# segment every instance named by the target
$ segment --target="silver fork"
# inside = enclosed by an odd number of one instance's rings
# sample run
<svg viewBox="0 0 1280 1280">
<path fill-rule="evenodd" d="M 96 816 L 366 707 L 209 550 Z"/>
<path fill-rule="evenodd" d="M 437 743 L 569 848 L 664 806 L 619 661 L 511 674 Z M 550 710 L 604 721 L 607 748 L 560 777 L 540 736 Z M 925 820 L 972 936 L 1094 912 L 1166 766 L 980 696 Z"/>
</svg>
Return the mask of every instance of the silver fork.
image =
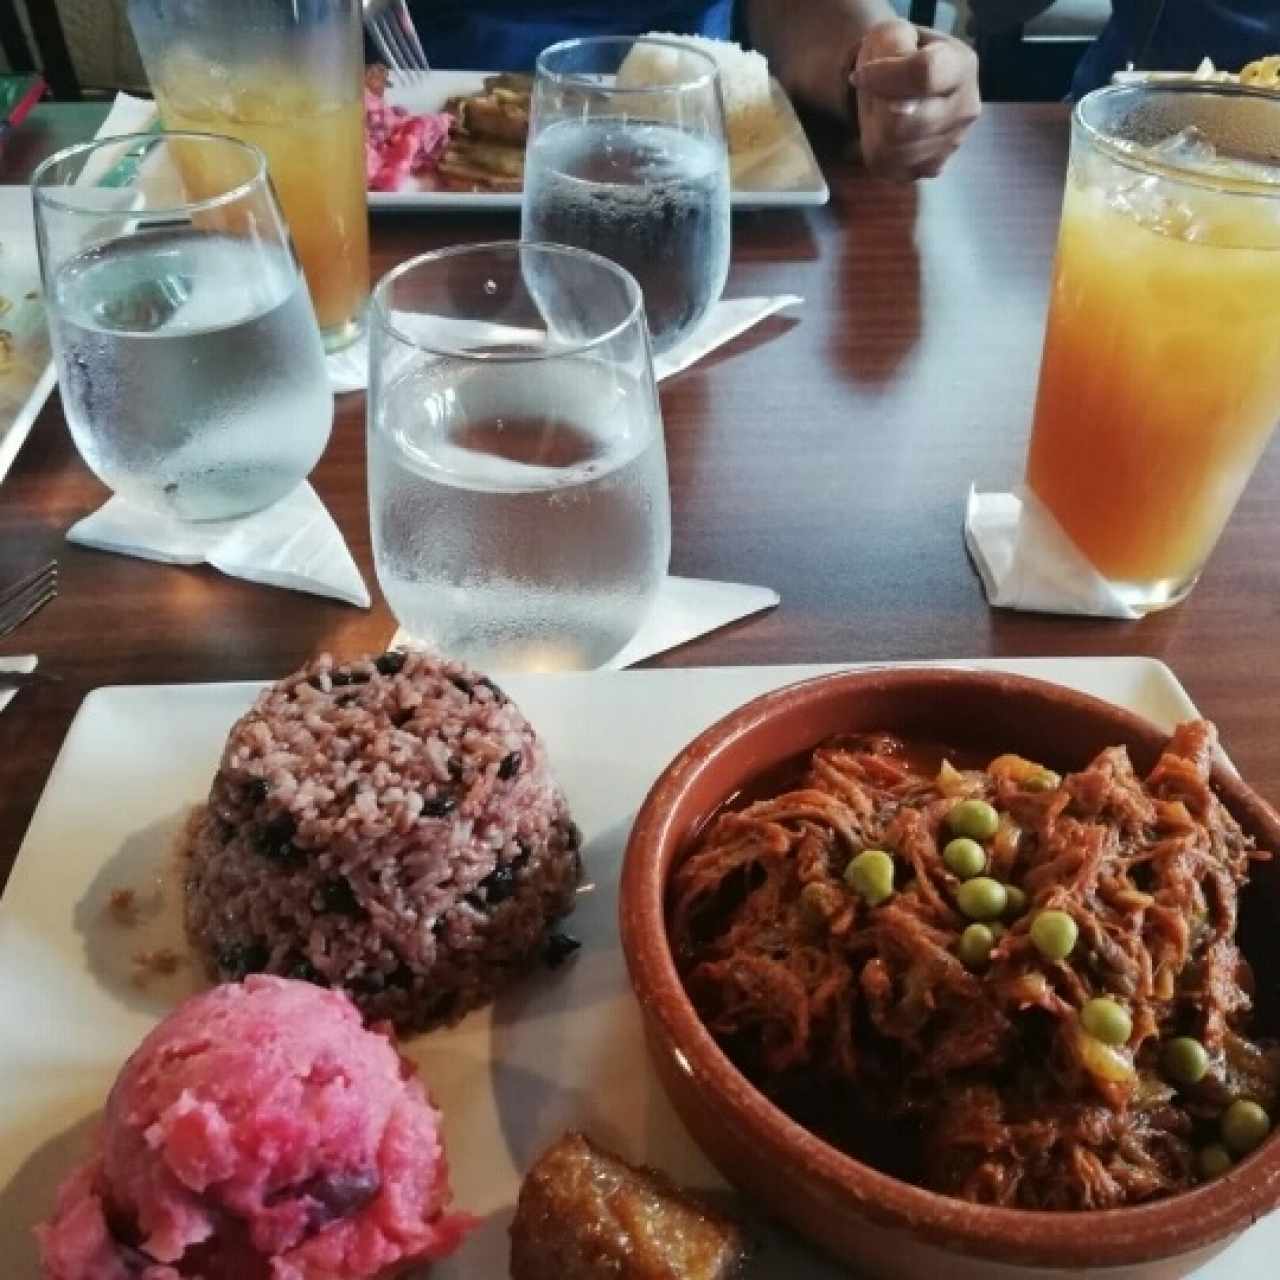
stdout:
<svg viewBox="0 0 1280 1280">
<path fill-rule="evenodd" d="M 6 636 L 31 617 L 58 595 L 58 564 L 56 560 L 52 560 L 21 580 L 0 592 L 0 637 Z"/>
<path fill-rule="evenodd" d="M 429 63 L 405 0 L 363 0 L 363 18 L 365 26 L 388 66 L 401 74 L 428 71 Z"/>
</svg>

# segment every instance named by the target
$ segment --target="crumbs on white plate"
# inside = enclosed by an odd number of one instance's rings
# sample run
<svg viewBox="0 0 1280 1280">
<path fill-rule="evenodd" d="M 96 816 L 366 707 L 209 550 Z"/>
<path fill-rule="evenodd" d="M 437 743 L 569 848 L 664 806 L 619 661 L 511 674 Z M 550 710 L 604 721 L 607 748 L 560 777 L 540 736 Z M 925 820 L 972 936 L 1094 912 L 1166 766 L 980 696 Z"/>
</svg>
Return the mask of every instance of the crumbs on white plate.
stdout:
<svg viewBox="0 0 1280 1280">
<path fill-rule="evenodd" d="M 116 888 L 111 891 L 108 900 L 108 912 L 114 921 L 124 927 L 131 927 L 137 923 L 137 892 L 131 888 Z"/>
<path fill-rule="evenodd" d="M 184 957 L 171 947 L 160 947 L 149 950 L 140 950 L 131 957 L 133 972 L 131 979 L 132 984 L 139 989 L 145 989 L 153 979 L 172 977 L 185 962 Z"/>
</svg>

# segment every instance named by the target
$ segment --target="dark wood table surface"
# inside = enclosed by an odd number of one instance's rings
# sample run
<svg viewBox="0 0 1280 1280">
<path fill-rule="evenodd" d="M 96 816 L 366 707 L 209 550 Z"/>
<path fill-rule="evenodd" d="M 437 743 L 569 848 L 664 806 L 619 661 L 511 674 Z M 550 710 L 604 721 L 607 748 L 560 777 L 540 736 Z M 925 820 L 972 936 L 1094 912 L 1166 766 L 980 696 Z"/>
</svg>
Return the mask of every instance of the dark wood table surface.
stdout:
<svg viewBox="0 0 1280 1280">
<path fill-rule="evenodd" d="M 1138 623 L 1060 618 L 989 610 L 963 548 L 960 523 L 968 485 L 1004 486 L 1020 478 L 1034 391 L 1067 144 L 1067 115 L 1060 106 L 992 105 L 942 178 L 914 188 L 871 181 L 844 155 L 840 138 L 817 138 L 833 193 L 825 209 L 737 214 L 729 295 L 798 292 L 807 300 L 795 319 L 774 318 L 662 386 L 674 517 L 672 568 L 678 574 L 769 585 L 781 591 L 782 607 L 654 659 L 662 666 L 997 656 L 1144 654 L 1166 660 L 1222 734 L 1242 772 L 1274 800 L 1280 790 L 1280 450 L 1265 457 L 1199 585 L 1186 604 Z M 178 568 L 72 547 L 64 531 L 108 496 L 73 450 L 55 394 L 0 489 L 0 584 L 55 555 L 62 564 L 62 597 L 0 645 L 0 655 L 35 651 L 58 682 L 25 690 L 0 717 L 0 877 L 6 875 L 68 725 L 87 691 L 107 684 L 277 677 L 323 648 L 348 653 L 382 647 L 394 629 L 372 569 L 365 489 L 363 396 L 341 397 L 332 442 L 313 478 L 377 598 L 370 611 L 226 578 L 210 568 Z M 515 216 L 390 216 L 374 220 L 375 271 L 436 245 L 515 235 Z M 44 108 L 0 145 L 0 179 L 23 182 L 42 154 L 94 128 L 94 108 Z"/>
</svg>

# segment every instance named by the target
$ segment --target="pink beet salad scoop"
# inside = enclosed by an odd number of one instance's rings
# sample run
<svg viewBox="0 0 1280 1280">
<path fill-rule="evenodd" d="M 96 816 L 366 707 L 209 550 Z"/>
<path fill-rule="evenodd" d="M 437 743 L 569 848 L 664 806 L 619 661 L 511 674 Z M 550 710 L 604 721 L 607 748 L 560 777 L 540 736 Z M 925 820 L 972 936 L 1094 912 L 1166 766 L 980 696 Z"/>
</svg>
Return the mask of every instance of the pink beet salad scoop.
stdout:
<svg viewBox="0 0 1280 1280">
<path fill-rule="evenodd" d="M 51 1220 L 36 1229 L 47 1280 L 373 1280 L 451 1253 L 473 1222 L 466 1214 L 447 1212 L 450 1193 L 438 1112 L 388 1036 L 367 1029 L 346 996 L 300 981 L 257 976 L 188 999 L 149 1035 L 125 1065 L 109 1097 L 96 1152 L 61 1188 Z"/>
</svg>

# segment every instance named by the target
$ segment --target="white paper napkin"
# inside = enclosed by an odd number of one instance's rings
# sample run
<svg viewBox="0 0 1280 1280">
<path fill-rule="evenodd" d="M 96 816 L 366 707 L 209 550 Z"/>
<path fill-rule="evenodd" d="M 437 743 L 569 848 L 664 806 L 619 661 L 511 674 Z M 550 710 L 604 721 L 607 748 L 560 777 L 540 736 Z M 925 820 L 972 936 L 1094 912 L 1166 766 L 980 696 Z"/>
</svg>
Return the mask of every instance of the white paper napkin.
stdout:
<svg viewBox="0 0 1280 1280">
<path fill-rule="evenodd" d="M 668 351 L 654 358 L 654 376 L 660 381 L 686 369 L 712 351 L 730 341 L 767 317 L 785 309 L 801 305 L 804 299 L 796 294 L 723 300 L 716 303 L 696 330 Z M 343 351 L 331 355 L 328 360 L 331 385 L 337 393 L 363 390 L 367 387 L 368 369 L 368 338 L 362 338 Z M 492 341 L 510 341 L 517 330 L 505 326 L 476 324 L 472 329 L 488 331 L 483 336 Z M 474 336 L 478 339 L 482 336 L 478 331 Z"/>
<path fill-rule="evenodd" d="M 190 523 L 135 507 L 116 496 L 67 532 L 67 540 L 94 548 L 174 564 L 209 564 L 227 574 L 263 584 L 332 597 L 366 608 L 371 604 L 369 593 L 335 522 L 310 484 L 305 482 L 268 509 L 242 518 L 218 522 Z"/>
<path fill-rule="evenodd" d="M 326 363 L 331 387 L 335 394 L 365 390 L 368 384 L 369 348 L 367 334 L 363 334 L 343 350 L 329 354 Z"/>
<path fill-rule="evenodd" d="M 669 350 L 654 359 L 655 378 L 660 381 L 684 370 L 717 348 L 737 337 L 764 319 L 784 309 L 800 306 L 804 302 L 801 296 L 788 294 L 769 297 L 752 297 L 719 301 L 711 308 L 698 328 Z"/>
<path fill-rule="evenodd" d="M 663 584 L 645 622 L 633 640 L 613 659 L 605 665 L 605 669 L 620 670 L 654 655 L 676 647 L 738 620 L 777 606 L 780 602 L 780 595 L 770 588 L 669 576 Z"/>
<path fill-rule="evenodd" d="M 0 658 L 0 672 L 30 673 L 36 669 L 39 660 L 34 654 L 21 656 Z M 4 710 L 20 690 L 14 689 L 7 689 L 0 688 L 0 713 Z"/>
<path fill-rule="evenodd" d="M 1051 515 L 1035 497 L 1026 491 L 978 493 L 971 485 L 966 506 L 964 532 L 966 545 L 980 576 L 989 603 L 996 608 L 1134 620 L 1143 616 L 1125 604 L 1072 542 Z"/>
<path fill-rule="evenodd" d="M 780 599 L 778 593 L 768 588 L 670 576 L 662 584 L 647 618 L 637 634 L 621 652 L 602 667 L 607 670 L 619 670 L 751 615 L 778 606 Z M 420 644 L 405 628 L 397 630 L 390 643 L 390 648 L 413 648 Z"/>
</svg>

